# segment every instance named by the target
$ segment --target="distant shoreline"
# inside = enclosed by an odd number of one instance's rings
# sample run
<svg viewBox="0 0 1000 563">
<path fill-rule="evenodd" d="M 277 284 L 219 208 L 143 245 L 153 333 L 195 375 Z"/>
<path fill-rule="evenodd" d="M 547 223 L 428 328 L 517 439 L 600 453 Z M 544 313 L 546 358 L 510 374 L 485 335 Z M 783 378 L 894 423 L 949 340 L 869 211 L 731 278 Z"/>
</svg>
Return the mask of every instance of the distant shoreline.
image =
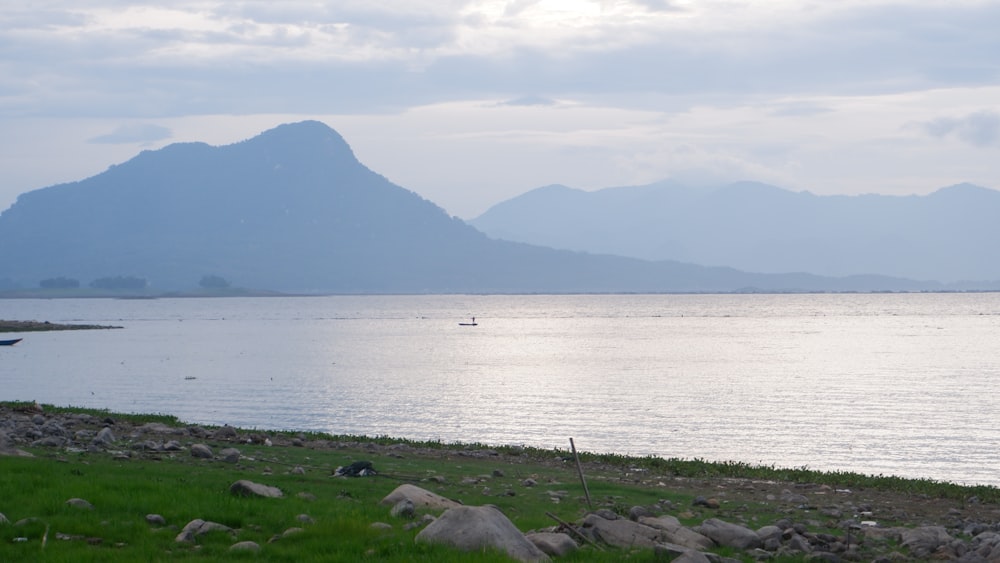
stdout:
<svg viewBox="0 0 1000 563">
<path fill-rule="evenodd" d="M 124 327 L 118 326 L 81 324 L 69 324 L 51 323 L 47 321 L 38 321 L 0 320 L 0 333 L 19 332 L 38 332 L 70 330 L 120 329 Z"/>
</svg>

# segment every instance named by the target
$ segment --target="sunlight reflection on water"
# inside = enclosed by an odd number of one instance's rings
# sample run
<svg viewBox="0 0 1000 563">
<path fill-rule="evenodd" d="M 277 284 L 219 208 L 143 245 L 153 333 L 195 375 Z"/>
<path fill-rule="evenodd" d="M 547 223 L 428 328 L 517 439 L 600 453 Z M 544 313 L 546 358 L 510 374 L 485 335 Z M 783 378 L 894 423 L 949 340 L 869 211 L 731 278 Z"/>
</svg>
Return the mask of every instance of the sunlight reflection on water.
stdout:
<svg viewBox="0 0 1000 563">
<path fill-rule="evenodd" d="M 32 333 L 18 346 L 2 352 L 3 398 L 141 412 L 165 412 L 191 422 L 255 427 L 566 448 L 571 435 L 579 448 L 592 451 L 748 462 L 1000 485 L 1000 431 L 991 423 L 1000 416 L 997 394 L 1000 377 L 1000 294 L 849 295 L 412 296 L 346 296 L 313 298 L 106 300 L 7 300 L 2 317 L 125 325 L 124 330 Z M 475 314 L 479 327 L 457 325 Z"/>
</svg>

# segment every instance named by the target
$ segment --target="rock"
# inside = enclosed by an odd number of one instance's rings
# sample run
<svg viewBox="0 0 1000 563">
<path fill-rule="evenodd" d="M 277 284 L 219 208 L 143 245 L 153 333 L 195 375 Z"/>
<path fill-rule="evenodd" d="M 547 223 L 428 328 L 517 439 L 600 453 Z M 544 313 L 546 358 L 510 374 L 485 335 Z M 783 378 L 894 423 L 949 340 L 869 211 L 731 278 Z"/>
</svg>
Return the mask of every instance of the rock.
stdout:
<svg viewBox="0 0 1000 563">
<path fill-rule="evenodd" d="M 67 500 L 65 504 L 78 508 L 89 510 L 93 510 L 94 506 L 89 502 L 83 499 L 79 498 L 72 498 Z"/>
<path fill-rule="evenodd" d="M 252 482 L 248 480 L 238 480 L 231 485 L 229 489 L 231 494 L 238 496 L 256 496 L 268 498 L 279 498 L 285 496 L 279 488 Z"/>
<path fill-rule="evenodd" d="M 415 508 L 425 508 L 434 510 L 439 509 L 447 509 L 463 506 L 459 503 L 421 488 L 410 484 L 403 484 L 396 488 L 379 503 L 388 506 L 394 506 L 400 501 L 404 499 L 408 499 L 413 502 Z"/>
<path fill-rule="evenodd" d="M 175 440 L 170 440 L 165 443 L 162 448 L 165 451 L 179 451 L 183 449 L 183 447 L 179 441 Z"/>
<path fill-rule="evenodd" d="M 783 502 L 791 504 L 804 505 L 809 504 L 809 500 L 806 496 L 799 494 L 793 493 L 787 489 L 783 489 L 779 499 Z"/>
<path fill-rule="evenodd" d="M 370 525 L 371 528 L 379 530 L 392 530 L 392 525 L 387 523 L 379 522 L 375 522 Z"/>
<path fill-rule="evenodd" d="M 712 563 L 713 560 L 708 558 L 706 555 L 696 550 L 683 548 L 684 547 L 668 544 L 659 544 L 654 549 L 654 555 L 659 559 L 668 559 L 673 563 Z"/>
<path fill-rule="evenodd" d="M 527 534 L 527 538 L 544 553 L 551 557 L 562 557 L 574 552 L 579 548 L 578 544 L 567 534 L 563 533 L 545 532 Z"/>
<path fill-rule="evenodd" d="M 315 523 L 314 519 L 309 515 L 304 513 L 296 515 L 296 520 L 302 523 L 307 524 L 311 524 Z"/>
<path fill-rule="evenodd" d="M 630 508 L 628 518 L 633 521 L 637 521 L 643 517 L 651 517 L 652 513 L 646 507 L 640 506 L 634 506 Z"/>
<path fill-rule="evenodd" d="M 162 423 L 152 422 L 141 425 L 135 429 L 139 433 L 170 434 L 176 433 L 175 429 Z"/>
<path fill-rule="evenodd" d="M 211 448 L 207 445 L 198 443 L 191 446 L 190 451 L 191 456 L 197 458 L 206 459 L 210 459 L 214 457 L 214 455 Z"/>
<path fill-rule="evenodd" d="M 587 515 L 583 522 L 583 527 L 590 530 L 597 539 L 609 545 L 626 549 L 637 547 L 646 548 L 653 548 L 660 540 L 660 531 L 652 527 L 625 519 L 620 519 L 609 520 L 596 513 Z"/>
<path fill-rule="evenodd" d="M 759 548 L 762 544 L 760 537 L 752 530 L 743 526 L 722 521 L 711 517 L 693 530 L 709 538 L 720 545 L 745 550 Z"/>
<path fill-rule="evenodd" d="M 906 529 L 901 532 L 901 542 L 904 547 L 908 548 L 913 556 L 919 558 L 926 558 L 940 547 L 949 543 L 953 539 L 942 526 L 925 526 L 917 528 L 911 529 Z"/>
<path fill-rule="evenodd" d="M 36 440 L 32 442 L 32 446 L 39 447 L 52 447 L 59 448 L 63 447 L 66 443 L 66 439 L 62 437 L 56 436 L 49 436 Z"/>
<path fill-rule="evenodd" d="M 188 523 L 182 530 L 175 539 L 176 542 L 193 542 L 199 536 L 212 532 L 220 531 L 232 534 L 233 530 L 229 527 L 222 524 L 200 519 L 195 519 Z"/>
<path fill-rule="evenodd" d="M 531 478 L 527 478 L 522 481 L 522 486 L 527 487 L 533 487 L 537 485 L 537 481 Z"/>
<path fill-rule="evenodd" d="M 261 549 L 260 545 L 255 542 L 251 541 L 241 541 L 230 546 L 229 551 L 258 551 Z"/>
<path fill-rule="evenodd" d="M 640 518 L 639 523 L 660 530 L 662 540 L 690 549 L 705 551 L 715 547 L 714 542 L 709 538 L 682 525 L 678 519 L 672 516 L 666 515 L 655 518 L 649 517 Z"/>
<path fill-rule="evenodd" d="M 415 507 L 413 502 L 409 498 L 404 498 L 395 504 L 390 512 L 391 517 L 412 519 L 415 515 Z"/>
<path fill-rule="evenodd" d="M 420 542 L 442 543 L 467 552 L 478 551 L 484 548 L 497 548 L 516 560 L 526 562 L 549 561 L 549 557 L 538 548 L 497 509 L 491 506 L 474 507 L 460 506 L 447 510 L 437 519 L 417 534 L 415 541 Z"/>
<path fill-rule="evenodd" d="M 114 435 L 109 427 L 103 427 L 93 439 L 91 444 L 106 447 L 113 445 L 115 441 Z"/>
<path fill-rule="evenodd" d="M 238 434 L 235 428 L 226 425 L 216 430 L 213 434 L 213 438 L 217 439 L 226 440 L 238 440 Z"/>
<path fill-rule="evenodd" d="M 4 525 L 10 523 L 7 517 L 2 513 L 0 513 L 0 525 Z"/>
<path fill-rule="evenodd" d="M 296 475 L 303 475 L 307 472 L 306 471 L 302 466 L 296 466 L 291 470 L 291 474 Z"/>
<path fill-rule="evenodd" d="M 233 464 L 237 463 L 240 459 L 241 453 L 238 449 L 234 448 L 226 448 L 221 450 L 219 454 L 224 462 Z"/>
<path fill-rule="evenodd" d="M 162 526 L 166 525 L 165 519 L 162 515 L 156 514 L 147 514 L 145 518 L 148 524 L 153 525 Z"/>
<path fill-rule="evenodd" d="M 783 529 L 777 526 L 772 525 L 768 526 L 764 526 L 756 531 L 759 538 L 765 542 L 770 539 L 778 539 L 780 540 L 783 534 Z"/>
</svg>

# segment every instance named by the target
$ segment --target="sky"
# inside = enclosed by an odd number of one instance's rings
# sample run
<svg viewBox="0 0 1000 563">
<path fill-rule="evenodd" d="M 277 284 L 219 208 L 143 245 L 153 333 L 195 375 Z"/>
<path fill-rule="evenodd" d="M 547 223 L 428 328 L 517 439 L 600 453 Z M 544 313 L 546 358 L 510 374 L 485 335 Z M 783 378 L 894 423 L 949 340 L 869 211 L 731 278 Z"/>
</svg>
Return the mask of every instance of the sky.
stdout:
<svg viewBox="0 0 1000 563">
<path fill-rule="evenodd" d="M 495 204 L 540 186 L 557 183 L 588 190 L 674 180 L 701 186 L 749 179 L 816 194 L 924 194 L 964 181 L 1000 190 L 1000 1 L 956 0 L 459 0 L 223 1 L 193 0 L 37 0 L 0 6 L 0 211 L 26 191 L 94 175 L 145 150 L 193 140 L 224 146 L 284 123 L 316 118 L 339 132 L 366 166 L 463 218 L 472 219 Z"/>
</svg>

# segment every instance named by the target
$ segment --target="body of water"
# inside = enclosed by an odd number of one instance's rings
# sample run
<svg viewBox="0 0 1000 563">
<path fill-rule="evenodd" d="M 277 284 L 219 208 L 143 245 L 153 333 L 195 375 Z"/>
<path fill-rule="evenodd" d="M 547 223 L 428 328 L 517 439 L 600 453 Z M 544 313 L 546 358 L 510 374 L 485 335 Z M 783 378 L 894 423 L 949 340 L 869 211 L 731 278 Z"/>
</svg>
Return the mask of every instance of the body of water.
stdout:
<svg viewBox="0 0 1000 563">
<path fill-rule="evenodd" d="M 587 451 L 742 462 L 1000 485 L 1000 294 L 978 294 L 438 296 L 359 296 L 134 300 L 78 299 L 0 301 L 0 318 L 121 325 L 122 330 L 25 333 L 19 346 L 0 349 L 0 399 L 172 414 L 188 422 L 261 428 L 567 448 L 569 437 Z M 479 326 L 458 326 L 475 315 Z"/>
</svg>

